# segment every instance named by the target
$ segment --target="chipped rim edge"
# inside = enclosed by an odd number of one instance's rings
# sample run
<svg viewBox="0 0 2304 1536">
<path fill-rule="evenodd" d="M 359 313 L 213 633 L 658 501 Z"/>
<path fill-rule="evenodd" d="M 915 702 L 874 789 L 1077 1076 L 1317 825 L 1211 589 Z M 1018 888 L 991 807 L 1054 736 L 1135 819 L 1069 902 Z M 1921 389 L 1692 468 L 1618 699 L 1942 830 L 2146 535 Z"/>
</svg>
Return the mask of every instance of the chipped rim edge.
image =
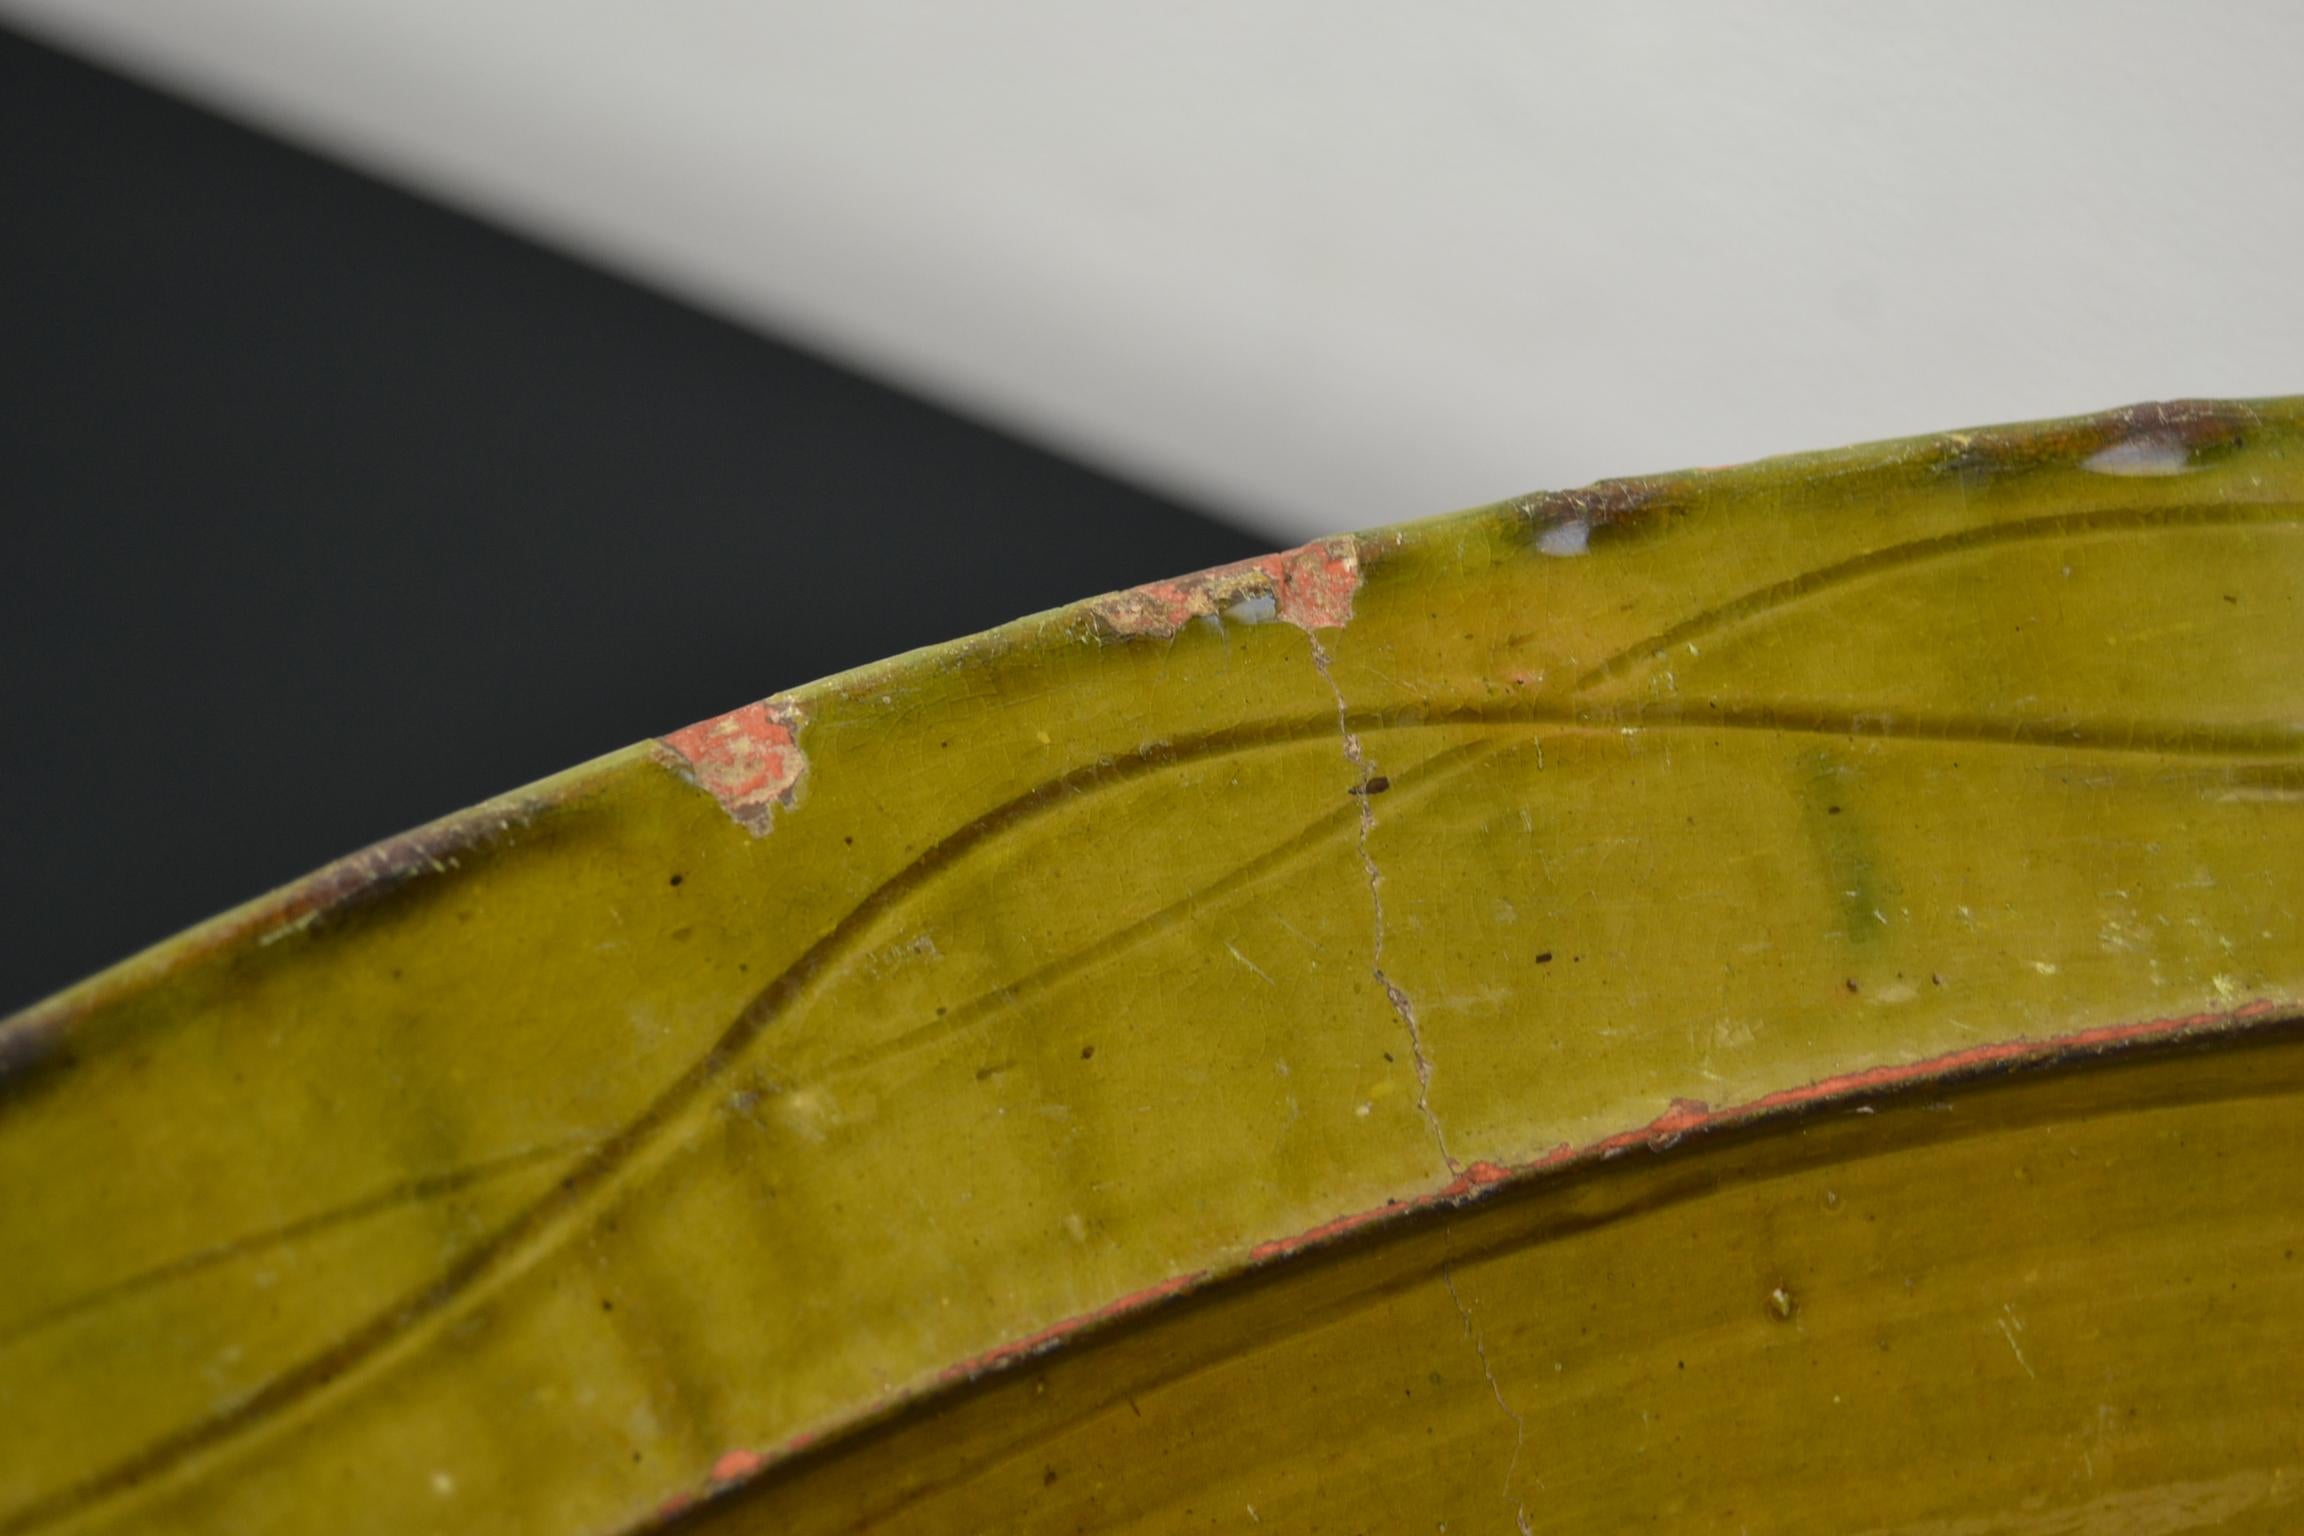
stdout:
<svg viewBox="0 0 2304 1536">
<path fill-rule="evenodd" d="M 1711 1135 L 1792 1125 L 1833 1112 L 1867 1113 L 1874 1099 L 1905 1100 L 1924 1091 L 2076 1068 L 2188 1045 L 2210 1046 L 2266 1038 L 2304 1023 L 2304 1002 L 2265 997 L 2234 1008 L 1962 1048 L 1913 1062 L 1854 1068 L 1721 1107 L 1678 1097 L 1650 1121 L 1578 1145 L 1565 1143 L 1518 1165 L 1473 1162 L 1436 1189 L 1323 1222 L 1296 1235 L 1255 1244 L 1232 1261 L 1177 1274 L 940 1368 L 931 1375 L 765 1449 L 731 1448 L 716 1457 L 699 1485 L 674 1494 L 620 1530 L 623 1536 L 649 1536 L 721 1502 L 746 1496 L 771 1476 L 792 1473 L 906 1417 L 997 1382 L 1063 1349 L 1090 1346 L 1122 1327 L 1155 1323 L 1178 1303 L 1316 1261 L 1354 1240 L 1404 1236 L 1414 1224 L 1475 1206 L 1502 1195 L 1532 1192 L 1565 1175 L 1598 1168 L 1638 1151 L 1661 1155 Z"/>
<path fill-rule="evenodd" d="M 458 871 L 551 814 L 579 802 L 640 748 L 626 748 L 565 770 L 340 856 L 306 875 L 208 917 L 0 1019 L 0 1095 L 4 1095 L 19 1071 L 36 1070 L 76 1022 L 102 1009 L 127 1001 L 180 967 L 221 956 L 248 942 L 261 947 L 381 898 L 418 878 Z"/>
<path fill-rule="evenodd" d="M 657 738 L 658 761 L 713 798 L 730 818 L 757 839 L 771 830 L 776 809 L 794 809 L 803 797 L 811 765 L 799 738 L 807 722 L 807 706 L 797 698 L 781 694 L 728 711 Z"/>
<path fill-rule="evenodd" d="M 1350 547 L 1353 593 L 1390 551 L 1468 519 L 1499 516 L 1537 532 L 1580 520 L 1592 528 L 1627 520 L 1682 494 L 1717 494 L 1752 478 L 1794 472 L 1826 474 L 1917 466 L 2075 467 L 2133 437 L 2229 446 L 2262 426 L 2304 433 L 2304 395 L 2139 403 L 2071 416 L 1929 433 L 1771 456 L 1741 464 L 1595 481 L 1585 487 L 1528 494 L 1322 540 L 1247 561 L 1027 614 L 991 629 L 907 651 L 773 695 L 758 704 L 780 702 L 810 714 L 825 700 L 868 695 L 915 668 L 963 657 L 993 661 L 1013 650 L 1043 644 L 1057 625 L 1066 641 L 1117 637 L 1104 613 L 1131 593 L 1216 586 L 1227 576 L 1247 568 L 1277 583 L 1279 563 L 1312 551 Z M 65 1047 L 75 1022 L 132 997 L 180 967 L 218 956 L 243 941 L 267 942 L 422 876 L 461 867 L 465 854 L 483 854 L 514 831 L 577 803 L 636 760 L 663 764 L 667 735 L 635 743 L 346 854 L 306 875 L 172 934 L 0 1019 L 0 1093 Z"/>
<path fill-rule="evenodd" d="M 1586 532 L 1627 522 L 1676 503 L 1676 499 L 1714 491 L 1752 474 L 1804 470 L 1820 477 L 1866 470 L 2012 471 L 2063 466 L 2117 476 L 2174 474 L 2194 464 L 2166 462 L 2165 454 L 2220 453 L 2243 445 L 2248 435 L 2265 426 L 2295 425 L 2304 395 L 2239 399 L 2182 399 L 2142 402 L 2073 416 L 1953 429 L 1828 449 L 1793 452 L 1742 463 L 1599 480 L 1575 489 L 1533 492 L 1498 503 L 1540 534 L 1582 525 Z M 2146 449 L 2130 461 L 2119 457 L 2128 448 Z"/>
</svg>

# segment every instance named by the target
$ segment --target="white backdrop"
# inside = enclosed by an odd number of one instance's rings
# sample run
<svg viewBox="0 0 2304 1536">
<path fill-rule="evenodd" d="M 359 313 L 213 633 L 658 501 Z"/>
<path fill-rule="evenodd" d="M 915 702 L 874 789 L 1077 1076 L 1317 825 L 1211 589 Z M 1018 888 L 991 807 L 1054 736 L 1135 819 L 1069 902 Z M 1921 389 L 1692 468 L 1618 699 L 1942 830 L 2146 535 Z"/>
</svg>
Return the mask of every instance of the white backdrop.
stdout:
<svg viewBox="0 0 2304 1536">
<path fill-rule="evenodd" d="M 1988 0 L 1902 4 L 1360 4 L 1307 0 L 1114 6 L 1035 0 L 0 0 L 15 22 L 726 313 L 757 321 L 954 406 L 1290 538 L 1439 511 L 1540 486 L 2178 394 L 2267 394 L 2304 388 L 2304 5 Z"/>
</svg>

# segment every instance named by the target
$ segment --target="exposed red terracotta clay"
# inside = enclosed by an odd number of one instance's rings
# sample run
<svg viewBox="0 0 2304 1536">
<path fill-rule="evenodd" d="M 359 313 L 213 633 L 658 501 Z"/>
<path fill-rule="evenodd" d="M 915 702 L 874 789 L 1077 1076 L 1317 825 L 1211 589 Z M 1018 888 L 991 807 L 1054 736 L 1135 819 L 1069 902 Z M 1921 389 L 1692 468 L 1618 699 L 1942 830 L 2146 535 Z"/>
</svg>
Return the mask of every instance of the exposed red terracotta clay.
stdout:
<svg viewBox="0 0 2304 1536">
<path fill-rule="evenodd" d="M 1361 575 L 1357 540 L 1342 536 L 1106 596 L 1090 602 L 1091 611 L 1112 631 L 1127 636 L 1171 637 L 1192 619 L 1214 615 L 1243 601 L 1269 597 L 1273 605 L 1272 617 L 1307 631 L 1343 627 L 1350 621 Z"/>
<path fill-rule="evenodd" d="M 731 817 L 757 837 L 768 832 L 775 807 L 791 808 L 797 801 L 809 764 L 796 738 L 803 719 L 796 703 L 772 697 L 661 737 L 661 744 L 677 757 L 679 769 L 714 797 Z"/>
<path fill-rule="evenodd" d="M 1056 1346 L 1075 1333 L 1094 1324 L 1130 1314 L 1164 1298 L 1185 1292 L 1209 1277 L 1206 1270 L 1182 1274 L 1118 1298 L 1088 1312 L 1067 1318 L 1036 1332 L 954 1364 L 940 1372 L 937 1380 L 946 1382 L 971 1378 L 997 1367 Z"/>
<path fill-rule="evenodd" d="M 733 1449 L 724 1453 L 715 1461 L 711 1470 L 711 1478 L 717 1482 L 733 1482 L 749 1477 L 766 1465 L 766 1458 L 756 1452 L 740 1449 Z"/>
<path fill-rule="evenodd" d="M 1502 1181 L 1512 1176 L 1512 1171 L 1509 1167 L 1488 1161 L 1477 1160 L 1464 1167 L 1449 1187 L 1464 1192 Z"/>
<path fill-rule="evenodd" d="M 1428 1197 L 1420 1197 L 1412 1201 L 1401 1202 L 1336 1217 L 1292 1237 L 1270 1240 L 1252 1247 L 1249 1254 L 1252 1264 L 1337 1238 L 1359 1229 L 1376 1223 L 1400 1210 L 1412 1209 L 1424 1203 Z"/>
</svg>

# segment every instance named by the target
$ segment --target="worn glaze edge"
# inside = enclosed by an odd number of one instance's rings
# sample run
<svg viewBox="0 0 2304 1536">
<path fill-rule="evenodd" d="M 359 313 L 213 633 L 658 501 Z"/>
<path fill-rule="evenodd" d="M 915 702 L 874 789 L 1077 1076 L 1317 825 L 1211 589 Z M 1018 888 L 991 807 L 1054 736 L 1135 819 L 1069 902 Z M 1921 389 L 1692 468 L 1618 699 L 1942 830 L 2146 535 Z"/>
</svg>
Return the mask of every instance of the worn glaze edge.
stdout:
<svg viewBox="0 0 2304 1536">
<path fill-rule="evenodd" d="M 795 723 L 823 701 L 869 697 L 916 669 L 991 662 L 1014 650 L 1058 644 L 1126 644 L 1168 632 L 1164 624 L 1114 623 L 1148 605 L 1164 619 L 1269 593 L 1276 618 L 1310 630 L 1346 622 L 1364 576 L 1394 551 L 1478 520 L 1499 520 L 1526 530 L 1541 554 L 1587 538 L 1636 535 L 1704 496 L 1733 492 L 1742 481 L 1793 472 L 1820 479 L 1921 468 L 1964 477 L 1992 477 L 2063 464 L 2111 474 L 2158 474 L 2238 448 L 2259 425 L 2304 426 L 2304 395 L 2235 401 L 2180 400 L 2132 405 L 2078 416 L 1929 434 L 1767 458 L 1745 464 L 1598 481 L 1584 488 L 1536 493 L 1353 535 L 1343 535 L 1229 566 L 1078 601 L 968 636 L 898 655 L 786 691 L 747 708 L 790 712 Z M 38 1075 L 64 1051 L 73 1022 L 120 1003 L 180 968 L 248 943 L 269 944 L 412 884 L 468 867 L 529 829 L 573 809 L 614 776 L 642 762 L 693 772 L 672 745 L 713 724 L 708 721 L 618 750 L 367 847 L 159 942 L 0 1021 L 0 1098 Z M 779 781 L 767 789 L 767 799 L 789 806 L 793 785 Z M 765 827 L 765 805 L 738 818 Z"/>
</svg>

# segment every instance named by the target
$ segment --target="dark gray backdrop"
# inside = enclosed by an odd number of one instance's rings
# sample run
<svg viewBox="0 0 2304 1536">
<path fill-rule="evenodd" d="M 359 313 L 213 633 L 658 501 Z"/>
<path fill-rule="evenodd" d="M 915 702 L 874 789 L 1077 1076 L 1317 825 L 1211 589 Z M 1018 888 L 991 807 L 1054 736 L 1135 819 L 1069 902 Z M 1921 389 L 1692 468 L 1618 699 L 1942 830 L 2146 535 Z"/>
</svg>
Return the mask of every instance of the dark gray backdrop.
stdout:
<svg viewBox="0 0 2304 1536">
<path fill-rule="evenodd" d="M 0 975 L 0 1014 L 354 847 L 601 752 L 829 672 L 1077 597 L 1254 552 L 1250 536 L 0 30 Z"/>
</svg>

